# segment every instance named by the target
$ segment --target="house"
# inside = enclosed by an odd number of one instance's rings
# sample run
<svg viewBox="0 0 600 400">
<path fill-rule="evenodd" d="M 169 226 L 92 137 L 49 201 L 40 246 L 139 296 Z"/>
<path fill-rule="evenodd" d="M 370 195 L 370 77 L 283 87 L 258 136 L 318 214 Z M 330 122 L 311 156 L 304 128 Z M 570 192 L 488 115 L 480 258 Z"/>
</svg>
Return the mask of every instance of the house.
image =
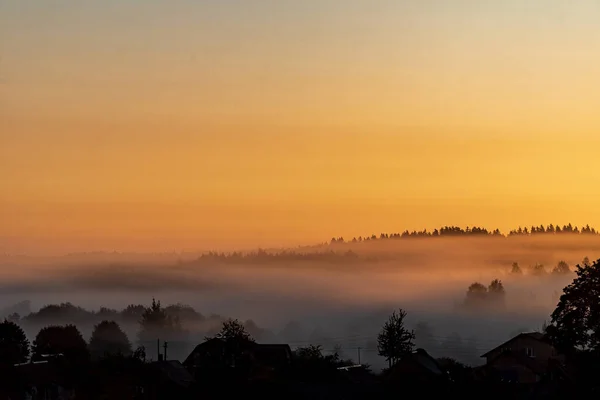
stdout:
<svg viewBox="0 0 600 400">
<path fill-rule="evenodd" d="M 563 358 L 541 332 L 532 332 L 530 333 L 522 333 L 482 355 L 481 357 L 486 359 L 486 364 L 484 368 L 488 376 L 492 376 L 502 381 L 522 383 L 535 383 L 541 381 L 546 374 L 557 365 L 563 362 Z"/>
<path fill-rule="evenodd" d="M 147 366 L 144 378 L 144 398 L 149 399 L 175 398 L 180 399 L 191 397 L 191 390 L 195 382 L 194 378 L 186 368 L 178 361 L 160 361 L 149 363 Z"/>
<path fill-rule="evenodd" d="M 285 368 L 291 364 L 293 355 L 292 351 L 289 345 L 285 344 L 256 344 L 250 349 L 251 358 L 255 364 L 271 368 Z"/>
<path fill-rule="evenodd" d="M 252 381 L 269 381 L 277 378 L 280 373 L 288 371 L 292 363 L 293 352 L 288 344 L 255 344 L 248 353 L 251 370 L 249 378 Z"/>
<path fill-rule="evenodd" d="M 184 367 L 189 370 L 193 370 L 219 367 L 223 366 L 231 366 L 231 362 L 226 359 L 226 352 L 225 343 L 221 340 L 216 338 L 212 338 L 196 346 L 192 352 L 188 356 L 183 363 Z"/>
<path fill-rule="evenodd" d="M 14 369 L 22 386 L 28 393 L 28 398 L 35 400 L 39 399 L 50 400 L 65 400 L 74 397 L 74 390 L 70 388 L 68 375 L 64 369 L 64 364 L 50 360 L 39 361 L 19 364 L 14 365 Z"/>
<path fill-rule="evenodd" d="M 423 349 L 418 349 L 404 357 L 393 366 L 391 368 L 386 375 L 385 380 L 389 382 L 399 382 L 415 384 L 447 382 L 449 376 L 441 367 L 436 360 Z"/>
<path fill-rule="evenodd" d="M 254 375 L 267 376 L 275 371 L 284 369 L 291 364 L 293 354 L 289 345 L 285 344 L 259 344 L 251 342 L 246 342 L 236 343 L 237 347 L 235 356 L 231 354 L 225 341 L 213 338 L 206 341 L 198 345 L 190 354 L 182 364 L 189 370 L 196 373 L 200 370 L 206 371 L 208 370 L 231 369 L 243 365 L 250 368 Z"/>
</svg>

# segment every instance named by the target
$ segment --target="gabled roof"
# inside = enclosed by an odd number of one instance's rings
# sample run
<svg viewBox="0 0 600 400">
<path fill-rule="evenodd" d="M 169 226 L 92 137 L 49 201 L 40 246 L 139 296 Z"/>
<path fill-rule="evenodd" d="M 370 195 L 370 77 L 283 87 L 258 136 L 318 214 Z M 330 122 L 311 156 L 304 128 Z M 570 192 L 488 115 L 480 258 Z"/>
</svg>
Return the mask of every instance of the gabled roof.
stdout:
<svg viewBox="0 0 600 400">
<path fill-rule="evenodd" d="M 249 350 L 257 361 L 267 363 L 284 363 L 290 361 L 293 354 L 289 344 L 261 344 L 250 342 L 247 345 L 247 350 Z M 195 355 L 204 349 L 210 349 L 221 348 L 226 344 L 220 339 L 216 338 L 212 338 L 196 346 L 183 363 L 185 365 L 189 367 L 192 363 Z"/>
<path fill-rule="evenodd" d="M 405 356 L 393 366 L 392 365 L 391 372 L 393 374 L 402 373 L 407 369 L 414 370 L 415 366 L 418 370 L 434 376 L 445 377 L 445 373 L 437 361 L 423 349 L 417 349 L 417 350 Z"/>
<path fill-rule="evenodd" d="M 488 356 L 492 353 L 501 348 L 506 347 L 517 339 L 525 337 L 539 341 L 546 344 L 551 344 L 547 340 L 544 334 L 537 332 L 531 332 L 527 333 L 522 333 L 494 348 L 482 355 L 481 357 L 484 358 Z"/>
<path fill-rule="evenodd" d="M 155 368 L 159 371 L 168 379 L 172 382 L 180 386 L 185 387 L 189 387 L 194 381 L 193 377 L 185 368 L 179 361 L 160 361 L 149 364 Z"/>
<path fill-rule="evenodd" d="M 204 348 L 213 348 L 223 346 L 223 340 L 216 338 L 210 338 L 201 343 L 196 346 L 184 361 L 182 365 L 189 366 L 193 363 L 194 356 Z"/>
</svg>

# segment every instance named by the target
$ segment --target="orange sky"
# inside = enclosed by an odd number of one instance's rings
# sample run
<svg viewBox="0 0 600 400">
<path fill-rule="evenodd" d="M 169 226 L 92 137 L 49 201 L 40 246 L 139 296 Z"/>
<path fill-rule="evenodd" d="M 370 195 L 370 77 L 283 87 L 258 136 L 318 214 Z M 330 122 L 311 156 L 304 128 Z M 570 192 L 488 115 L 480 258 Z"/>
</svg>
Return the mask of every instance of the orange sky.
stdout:
<svg viewBox="0 0 600 400">
<path fill-rule="evenodd" d="M 3 2 L 0 27 L 0 251 L 34 253 L 91 250 L 187 250 L 299 244 L 323 241 L 333 235 L 349 236 L 453 224 L 509 229 L 520 224 L 575 223 L 600 225 L 600 213 L 597 209 L 600 133 L 600 27 L 600 4 L 593 1 L 453 1 L 372 1 L 314 1 L 146 2 L 142 3 L 109 1 L 94 3 L 65 2 L 53 7 L 42 1 Z"/>
</svg>

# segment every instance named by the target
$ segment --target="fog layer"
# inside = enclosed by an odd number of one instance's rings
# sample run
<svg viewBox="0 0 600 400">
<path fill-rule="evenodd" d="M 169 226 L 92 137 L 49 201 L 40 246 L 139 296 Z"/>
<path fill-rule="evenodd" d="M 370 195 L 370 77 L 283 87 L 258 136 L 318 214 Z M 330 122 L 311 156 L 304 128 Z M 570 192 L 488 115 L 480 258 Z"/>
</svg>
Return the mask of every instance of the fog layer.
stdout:
<svg viewBox="0 0 600 400">
<path fill-rule="evenodd" d="M 353 357 L 361 346 L 363 359 L 375 365 L 382 364 L 376 354 L 376 335 L 390 312 L 400 307 L 408 311 L 408 325 L 417 332 L 417 343 L 440 356 L 452 356 L 472 364 L 479 363 L 479 356 L 519 331 L 540 329 L 556 305 L 558 293 L 575 277 L 573 273 L 552 274 L 552 269 L 563 259 L 573 268 L 586 256 L 592 259 L 600 252 L 600 237 L 564 236 L 558 237 L 417 238 L 402 240 L 382 240 L 358 243 L 339 243 L 314 248 L 250 254 L 216 255 L 179 254 L 145 255 L 112 254 L 78 255 L 53 259 L 18 258 L 4 257 L 0 271 L 0 310 L 24 300 L 30 300 L 33 311 L 47 304 L 67 302 L 89 309 L 104 307 L 121 309 L 130 304 L 149 304 L 153 296 L 165 304 L 186 303 L 205 315 L 215 314 L 253 321 L 269 333 L 264 340 L 290 343 L 293 347 L 320 341 L 327 350 L 338 344 Z M 494 279 L 501 279 L 506 292 L 503 308 L 466 309 L 464 304 L 467 287 L 475 281 L 487 285 Z M 511 268 L 516 261 L 523 273 L 514 274 Z M 543 265 L 545 269 L 534 271 L 533 265 Z"/>
</svg>

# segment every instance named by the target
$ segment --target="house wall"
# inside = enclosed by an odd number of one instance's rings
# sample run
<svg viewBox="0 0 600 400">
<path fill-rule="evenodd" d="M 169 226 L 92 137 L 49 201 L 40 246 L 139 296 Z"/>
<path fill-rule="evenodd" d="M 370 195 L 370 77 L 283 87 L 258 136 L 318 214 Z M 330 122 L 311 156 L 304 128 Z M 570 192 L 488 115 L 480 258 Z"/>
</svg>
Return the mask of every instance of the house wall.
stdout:
<svg viewBox="0 0 600 400">
<path fill-rule="evenodd" d="M 538 375 L 528 368 L 515 362 L 515 360 L 509 357 L 501 357 L 493 361 L 493 367 L 501 370 L 504 369 L 509 369 L 516 372 L 518 376 L 519 383 L 536 383 L 539 379 Z"/>
<path fill-rule="evenodd" d="M 488 364 L 494 359 L 507 350 L 509 350 L 523 354 L 526 354 L 526 348 L 532 348 L 534 352 L 534 358 L 539 361 L 544 363 L 553 358 L 559 358 L 553 346 L 538 340 L 525 336 L 517 338 L 487 355 L 486 359 Z"/>
</svg>

